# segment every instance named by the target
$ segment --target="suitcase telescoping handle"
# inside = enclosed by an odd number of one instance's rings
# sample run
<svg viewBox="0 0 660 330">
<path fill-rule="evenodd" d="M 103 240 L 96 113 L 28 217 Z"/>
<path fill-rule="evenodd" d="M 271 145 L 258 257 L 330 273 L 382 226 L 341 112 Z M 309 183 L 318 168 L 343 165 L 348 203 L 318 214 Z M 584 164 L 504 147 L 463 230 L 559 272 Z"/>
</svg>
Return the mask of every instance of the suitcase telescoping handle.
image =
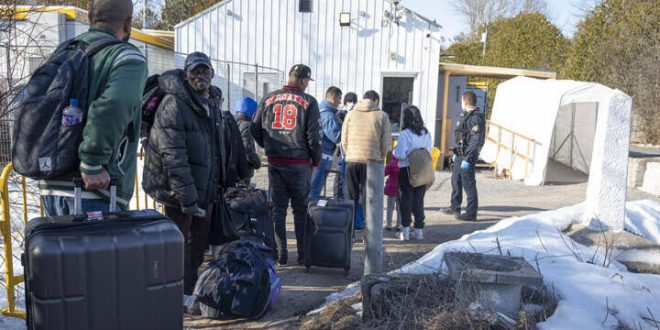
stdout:
<svg viewBox="0 0 660 330">
<path fill-rule="evenodd" d="M 84 182 L 81 178 L 73 178 L 74 188 L 74 215 L 82 215 L 82 193 Z M 117 178 L 112 177 L 110 183 L 110 199 L 109 212 L 116 212 L 117 194 Z"/>
</svg>

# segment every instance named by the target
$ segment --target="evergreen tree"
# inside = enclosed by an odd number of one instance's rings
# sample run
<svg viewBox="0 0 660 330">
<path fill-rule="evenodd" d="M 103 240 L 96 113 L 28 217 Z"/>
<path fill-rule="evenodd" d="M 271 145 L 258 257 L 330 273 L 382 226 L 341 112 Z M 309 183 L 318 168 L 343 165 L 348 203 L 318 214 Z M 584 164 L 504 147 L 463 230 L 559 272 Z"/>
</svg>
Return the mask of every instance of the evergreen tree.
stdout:
<svg viewBox="0 0 660 330">
<path fill-rule="evenodd" d="M 578 26 L 578 30 L 574 38 L 566 66 L 562 71 L 562 76 L 568 79 L 599 82 L 609 87 L 622 90 L 633 98 L 633 140 L 644 143 L 660 144 L 660 122 L 656 119 L 660 118 L 660 68 L 660 6 L 660 0 L 605 0 L 590 13 Z"/>
<path fill-rule="evenodd" d="M 161 29 L 165 29 L 172 30 L 175 25 L 216 4 L 223 0 L 200 0 L 196 1 L 184 0 L 165 0 L 161 15 L 162 23 Z"/>
<path fill-rule="evenodd" d="M 569 41 L 563 37 L 560 30 L 550 22 L 544 14 L 537 12 L 528 13 L 524 12 L 512 18 L 502 18 L 489 25 L 485 56 L 482 57 L 483 44 L 479 38 L 475 37 L 469 38 L 451 45 L 446 52 L 457 57 L 446 61 L 467 64 L 549 71 L 559 71 L 565 61 L 565 55 L 569 47 Z M 493 79 L 487 79 L 489 90 L 489 104 L 493 104 L 496 87 L 502 81 Z M 481 30 L 476 34 L 480 35 Z"/>
</svg>

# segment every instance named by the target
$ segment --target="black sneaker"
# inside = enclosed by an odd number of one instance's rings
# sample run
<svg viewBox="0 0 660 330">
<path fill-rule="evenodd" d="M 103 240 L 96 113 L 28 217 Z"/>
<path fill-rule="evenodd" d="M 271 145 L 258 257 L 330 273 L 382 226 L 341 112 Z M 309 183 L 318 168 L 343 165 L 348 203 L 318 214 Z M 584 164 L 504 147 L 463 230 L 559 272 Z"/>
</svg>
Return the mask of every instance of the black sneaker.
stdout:
<svg viewBox="0 0 660 330">
<path fill-rule="evenodd" d="M 282 256 L 277 259 L 277 265 L 280 266 L 286 266 L 288 262 L 287 258 L 286 256 Z"/>
<path fill-rule="evenodd" d="M 473 222 L 477 221 L 477 216 L 475 215 L 460 214 L 462 215 L 457 215 L 454 217 L 458 220 L 463 221 L 473 221 Z"/>
<path fill-rule="evenodd" d="M 460 208 L 456 209 L 454 208 L 448 207 L 440 210 L 442 213 L 450 215 L 456 215 L 456 216 L 460 215 Z"/>
</svg>

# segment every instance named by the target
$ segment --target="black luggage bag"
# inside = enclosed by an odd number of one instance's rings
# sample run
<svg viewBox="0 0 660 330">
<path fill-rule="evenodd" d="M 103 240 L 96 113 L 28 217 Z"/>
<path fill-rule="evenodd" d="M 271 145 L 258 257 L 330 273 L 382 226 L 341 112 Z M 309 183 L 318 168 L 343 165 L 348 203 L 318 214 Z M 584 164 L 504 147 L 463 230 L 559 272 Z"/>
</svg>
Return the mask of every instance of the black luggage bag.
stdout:
<svg viewBox="0 0 660 330">
<path fill-rule="evenodd" d="M 340 268 L 344 268 L 344 275 L 348 275 L 351 264 L 353 225 L 354 201 L 346 201 L 329 199 L 311 200 L 308 206 L 307 218 L 305 223 L 304 246 L 305 267 L 307 272 L 313 266 Z"/>
<path fill-rule="evenodd" d="M 232 226 L 235 235 L 234 239 L 238 239 L 242 235 L 256 235 L 258 239 L 264 242 L 273 251 L 273 258 L 277 257 L 277 249 L 275 241 L 274 226 L 270 213 L 270 209 L 267 191 L 254 188 L 242 186 L 228 188 L 223 197 Z"/>
<path fill-rule="evenodd" d="M 85 215 L 34 218 L 29 221 L 26 232 L 25 251 L 22 260 L 25 270 L 27 323 L 29 329 L 183 329 L 183 277 L 184 243 L 183 236 L 174 222 L 154 210 L 128 211 L 113 212 L 116 198 L 116 187 L 112 186 L 111 211 L 93 215 L 103 219 L 91 220 Z M 81 182 L 76 182 L 76 213 L 80 214 Z"/>
</svg>

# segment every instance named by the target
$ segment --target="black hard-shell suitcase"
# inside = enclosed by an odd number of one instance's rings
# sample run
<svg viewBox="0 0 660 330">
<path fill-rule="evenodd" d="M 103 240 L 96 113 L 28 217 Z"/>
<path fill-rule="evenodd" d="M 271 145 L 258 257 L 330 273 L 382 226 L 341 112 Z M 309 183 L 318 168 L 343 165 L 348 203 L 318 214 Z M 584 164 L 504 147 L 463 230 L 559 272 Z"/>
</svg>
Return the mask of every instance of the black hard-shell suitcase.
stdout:
<svg viewBox="0 0 660 330">
<path fill-rule="evenodd" d="M 22 259 L 25 270 L 27 318 L 28 329 L 181 329 L 183 325 L 183 273 L 184 241 L 181 233 L 173 222 L 154 210 L 143 210 L 102 213 L 102 220 L 89 220 L 87 215 L 36 218 L 29 221 L 26 232 L 25 251 Z M 76 199 L 78 206 L 80 193 L 76 191 Z M 114 210 L 114 197 L 110 208 Z"/>
<path fill-rule="evenodd" d="M 340 268 L 344 268 L 346 276 L 350 270 L 351 262 L 354 205 L 353 201 L 345 201 L 329 199 L 311 200 L 308 206 L 307 218 L 305 224 L 304 246 L 305 266 L 307 271 L 313 266 Z"/>
</svg>

